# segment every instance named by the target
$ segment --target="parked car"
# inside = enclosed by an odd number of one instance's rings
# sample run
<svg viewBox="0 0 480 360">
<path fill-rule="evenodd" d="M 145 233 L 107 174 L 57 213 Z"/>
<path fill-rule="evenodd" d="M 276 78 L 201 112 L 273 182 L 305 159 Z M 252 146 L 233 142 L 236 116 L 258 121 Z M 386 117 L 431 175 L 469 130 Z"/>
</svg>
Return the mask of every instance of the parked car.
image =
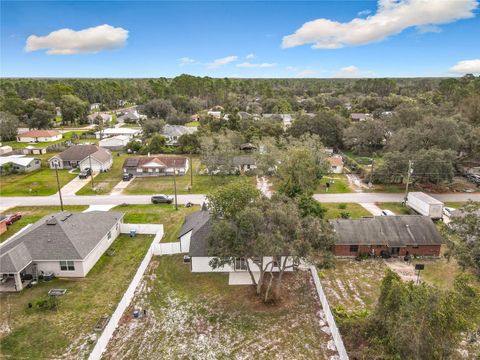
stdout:
<svg viewBox="0 0 480 360">
<path fill-rule="evenodd" d="M 85 179 L 92 174 L 92 172 L 90 168 L 86 168 L 80 172 L 79 177 L 81 179 Z"/>
<path fill-rule="evenodd" d="M 454 211 L 456 211 L 456 209 L 451 207 L 444 207 L 443 212 L 444 215 L 448 217 L 451 217 Z"/>
<path fill-rule="evenodd" d="M 395 213 L 390 210 L 382 210 L 381 216 L 395 216 Z"/>
<path fill-rule="evenodd" d="M 20 213 L 15 213 L 17 214 L 10 214 L 6 215 L 6 224 L 9 225 L 10 225 L 19 220 L 23 217 L 22 216 Z"/>
<path fill-rule="evenodd" d="M 163 194 L 158 194 L 160 195 L 155 195 L 151 197 L 151 202 L 154 204 L 165 203 L 170 204 L 173 202 L 173 198 Z"/>
<path fill-rule="evenodd" d="M 129 173 L 124 173 L 122 177 L 122 180 L 125 181 L 129 181 L 133 178 L 133 174 Z"/>
</svg>

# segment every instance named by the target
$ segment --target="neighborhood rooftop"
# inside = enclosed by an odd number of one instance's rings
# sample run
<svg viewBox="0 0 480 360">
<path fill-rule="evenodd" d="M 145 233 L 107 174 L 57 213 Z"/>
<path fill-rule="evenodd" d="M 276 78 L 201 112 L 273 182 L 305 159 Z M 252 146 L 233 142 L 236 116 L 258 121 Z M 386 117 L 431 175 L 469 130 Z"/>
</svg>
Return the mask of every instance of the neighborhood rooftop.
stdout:
<svg viewBox="0 0 480 360">
<path fill-rule="evenodd" d="M 335 245 L 381 245 L 393 247 L 428 245 L 439 245 L 443 243 L 442 238 L 431 219 L 428 217 L 417 215 L 406 215 L 404 216 L 379 216 L 372 218 L 367 218 L 354 220 L 350 219 L 338 219 L 329 221 L 335 229 Z"/>
<path fill-rule="evenodd" d="M 190 245 L 189 252 L 189 256 L 207 256 L 208 238 L 210 234 L 211 225 L 210 221 L 210 215 L 208 210 L 204 204 L 201 210 L 186 216 L 184 223 L 179 233 L 178 238 L 179 238 L 191 231 Z"/>
<path fill-rule="evenodd" d="M 185 167 L 188 160 L 186 157 L 174 156 L 163 156 L 159 155 L 159 156 L 128 158 L 124 161 L 123 168 L 133 167 L 139 168 L 148 164 L 155 164 L 162 167 L 168 167 L 170 168 L 174 166 L 179 167 Z"/>
<path fill-rule="evenodd" d="M 0 273 L 14 273 L 20 271 L 33 261 L 38 260 L 82 260 L 91 252 L 110 229 L 124 216 L 119 212 L 92 211 L 85 213 L 78 213 L 60 212 L 53 215 L 45 216 L 27 229 L 0 245 Z"/>
<path fill-rule="evenodd" d="M 56 130 L 32 130 L 30 131 L 24 132 L 19 134 L 18 136 L 21 137 L 30 137 L 34 138 L 39 137 L 52 137 L 56 136 L 60 134 L 60 132 Z"/>
</svg>

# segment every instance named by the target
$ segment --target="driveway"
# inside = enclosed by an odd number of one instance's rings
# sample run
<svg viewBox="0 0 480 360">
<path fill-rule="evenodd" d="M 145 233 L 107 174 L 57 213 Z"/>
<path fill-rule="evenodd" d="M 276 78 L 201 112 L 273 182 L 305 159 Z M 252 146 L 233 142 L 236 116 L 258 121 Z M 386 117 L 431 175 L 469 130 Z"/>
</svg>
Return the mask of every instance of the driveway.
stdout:
<svg viewBox="0 0 480 360">
<path fill-rule="evenodd" d="M 67 196 L 69 195 L 74 196 L 77 191 L 78 191 L 91 181 L 91 177 L 89 176 L 85 179 L 80 179 L 78 176 L 72 180 L 61 188 L 62 197 L 63 196 Z M 95 177 L 98 173 L 94 173 L 93 176 Z"/>
<path fill-rule="evenodd" d="M 376 216 L 381 216 L 382 214 L 382 209 L 378 207 L 375 203 L 358 203 L 373 215 Z"/>
<path fill-rule="evenodd" d="M 112 190 L 110 194 L 111 195 L 121 195 L 123 191 L 135 178 L 134 176 L 131 180 L 127 181 L 125 181 L 121 180 Z"/>
</svg>

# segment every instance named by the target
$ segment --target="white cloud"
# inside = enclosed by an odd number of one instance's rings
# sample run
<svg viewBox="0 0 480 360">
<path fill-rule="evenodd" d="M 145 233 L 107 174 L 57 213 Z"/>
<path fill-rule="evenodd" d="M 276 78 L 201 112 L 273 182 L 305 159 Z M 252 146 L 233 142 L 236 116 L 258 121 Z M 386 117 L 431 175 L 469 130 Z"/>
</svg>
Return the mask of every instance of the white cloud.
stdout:
<svg viewBox="0 0 480 360">
<path fill-rule="evenodd" d="M 416 27 L 419 32 L 422 33 L 439 33 L 443 30 L 441 28 L 435 25 L 422 25 Z"/>
<path fill-rule="evenodd" d="M 47 54 L 63 55 L 67 55 L 83 53 L 96 53 L 105 50 L 109 50 L 119 48 L 124 46 L 128 37 L 128 31 L 120 27 L 116 27 L 105 24 L 77 31 L 66 28 L 54 31 L 45 36 L 30 35 L 27 39 L 25 49 L 28 52 L 45 49 Z"/>
<path fill-rule="evenodd" d="M 212 62 L 208 64 L 208 68 L 212 69 L 215 68 L 226 65 L 237 60 L 238 60 L 238 56 L 228 56 L 226 57 L 217 59 Z"/>
<path fill-rule="evenodd" d="M 340 78 L 358 77 L 361 76 L 361 73 L 359 69 L 355 66 L 351 65 L 351 66 L 344 67 L 340 69 L 340 70 L 336 72 L 335 77 Z"/>
<path fill-rule="evenodd" d="M 460 61 L 448 70 L 450 71 L 450 72 L 462 74 L 470 73 L 475 74 L 480 74 L 480 59 L 472 59 L 470 60 L 466 60 Z"/>
<path fill-rule="evenodd" d="M 277 65 L 276 63 L 255 63 L 246 62 L 235 65 L 238 67 L 249 68 L 264 68 L 273 67 Z"/>
<path fill-rule="evenodd" d="M 372 11 L 368 9 L 364 10 L 363 10 L 357 13 L 358 16 L 366 16 L 370 14 L 371 14 Z"/>
<path fill-rule="evenodd" d="M 296 77 L 303 78 L 312 77 L 319 74 L 319 72 L 311 70 L 305 70 L 300 72 L 295 75 Z"/>
<path fill-rule="evenodd" d="M 449 23 L 459 19 L 470 18 L 474 16 L 474 11 L 478 5 L 476 0 L 440 0 L 436 1 L 414 0 L 379 0 L 377 13 L 366 18 L 355 18 L 349 22 L 343 23 L 323 18 L 304 23 L 295 33 L 283 37 L 282 48 L 288 48 L 312 43 L 312 48 L 334 49 L 349 46 L 361 45 L 381 40 L 391 35 L 397 34 L 410 27 L 418 27 L 437 24 Z"/>
<path fill-rule="evenodd" d="M 249 59 L 255 59 L 256 58 L 255 54 L 251 53 L 249 54 L 244 58 Z"/>
<path fill-rule="evenodd" d="M 195 61 L 195 60 L 191 58 L 187 57 L 183 57 L 177 60 L 179 60 L 179 66 L 183 66 L 188 65 L 196 62 Z"/>
</svg>

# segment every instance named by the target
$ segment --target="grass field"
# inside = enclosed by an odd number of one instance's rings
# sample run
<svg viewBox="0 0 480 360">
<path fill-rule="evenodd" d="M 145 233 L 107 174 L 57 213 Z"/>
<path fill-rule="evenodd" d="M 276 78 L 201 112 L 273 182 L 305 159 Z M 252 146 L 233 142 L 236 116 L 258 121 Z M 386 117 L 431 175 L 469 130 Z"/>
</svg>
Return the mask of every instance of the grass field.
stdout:
<svg viewBox="0 0 480 360">
<path fill-rule="evenodd" d="M 174 205 L 162 204 L 151 204 L 147 205 L 121 205 L 116 207 L 111 211 L 119 211 L 125 213 L 124 220 L 125 223 L 142 223 L 163 224 L 165 234 L 161 241 L 164 242 L 173 242 L 177 241 L 178 233 L 183 223 L 185 215 L 195 211 L 199 210 L 199 206 L 194 206 L 190 208 L 185 208 L 183 205 L 179 206 L 179 211 L 175 210 Z"/>
<path fill-rule="evenodd" d="M 37 207 L 25 206 L 23 207 L 22 206 L 9 209 L 4 213 L 12 214 L 18 212 L 22 214 L 22 218 L 13 224 L 8 227 L 6 232 L 0 235 L 0 242 L 2 242 L 8 238 L 13 235 L 22 228 L 28 224 L 33 223 L 37 221 L 43 217 L 49 214 L 61 211 L 60 206 L 41 206 Z M 80 212 L 88 208 L 88 206 L 82 206 L 64 206 L 64 211 L 75 211 Z"/>
<path fill-rule="evenodd" d="M 196 127 L 200 126 L 200 122 L 198 121 L 193 121 L 186 123 L 185 126 L 188 127 Z"/>
<path fill-rule="evenodd" d="M 349 193 L 352 192 L 345 175 L 339 174 L 330 174 L 332 175 L 324 176 L 321 180 L 314 193 Z M 330 185 L 329 189 L 328 187 L 328 192 L 326 190 L 326 185 L 327 181 Z"/>
<path fill-rule="evenodd" d="M 330 219 L 341 218 L 341 212 L 345 212 L 349 213 L 350 217 L 351 218 L 355 219 L 359 218 L 372 216 L 367 210 L 360 205 L 355 203 L 321 203 L 322 207 L 327 209 L 325 216 L 326 219 Z"/>
<path fill-rule="evenodd" d="M 401 203 L 377 203 L 375 204 L 383 210 L 390 210 L 396 214 L 397 215 L 405 215 L 412 214 L 412 212 L 409 208 L 404 206 L 403 207 Z"/>
<path fill-rule="evenodd" d="M 149 235 L 141 235 L 131 238 L 127 235 L 120 235 L 112 244 L 116 251 L 114 256 L 103 255 L 85 279 L 56 279 L 50 282 L 42 282 L 30 289 L 25 289 L 20 293 L 0 294 L 0 358 L 23 359 L 41 359 L 66 358 L 75 359 L 84 358 L 95 344 L 92 338 L 94 334 L 93 328 L 100 317 L 106 314 L 112 314 L 146 252 L 153 238 Z M 47 293 L 50 288 L 65 288 L 68 292 L 59 299 L 58 311 L 41 309 L 35 306 L 28 308 L 28 303 L 36 304 L 37 302 L 48 298 Z"/>
<path fill-rule="evenodd" d="M 95 190 L 93 190 L 90 183 L 86 185 L 75 194 L 78 195 L 103 195 L 108 194 L 112 191 L 113 187 L 117 184 L 122 180 L 123 168 L 123 163 L 125 159 L 132 155 L 124 154 L 120 154 L 120 156 L 117 156 L 117 151 L 112 153 L 113 160 L 113 164 L 111 169 L 106 172 L 100 173 L 94 178 Z"/>
<path fill-rule="evenodd" d="M 329 336 L 321 330 L 318 315 L 320 308 L 309 279 L 308 273 L 302 272 L 287 275 L 283 300 L 275 305 L 264 305 L 254 294 L 252 287 L 246 286 L 228 286 L 228 275 L 219 273 L 195 274 L 191 273 L 188 265 L 184 264 L 181 256 L 161 256 L 153 259 L 134 299 L 131 306 L 125 313 L 106 351 L 105 359 L 295 359 L 328 359 L 333 354 L 327 347 Z M 147 316 L 139 319 L 133 319 L 132 314 L 133 309 L 147 309 Z"/>
<path fill-rule="evenodd" d="M 42 168 L 31 173 L 4 175 L 0 177 L 0 196 L 41 196 L 52 195 L 57 192 L 57 185 L 55 171 L 49 168 Z M 58 173 L 61 187 L 76 177 L 76 174 L 71 174 L 66 170 L 59 170 Z"/>
</svg>

